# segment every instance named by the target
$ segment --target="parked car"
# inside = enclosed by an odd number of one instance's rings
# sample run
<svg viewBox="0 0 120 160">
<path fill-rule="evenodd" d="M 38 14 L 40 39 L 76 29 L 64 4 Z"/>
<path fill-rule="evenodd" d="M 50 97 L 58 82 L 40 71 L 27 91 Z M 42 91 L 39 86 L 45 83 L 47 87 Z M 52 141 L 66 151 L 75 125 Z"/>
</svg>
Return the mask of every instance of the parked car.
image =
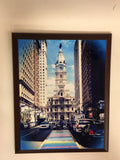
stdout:
<svg viewBox="0 0 120 160">
<path fill-rule="evenodd" d="M 49 122 L 45 122 L 47 121 L 43 122 L 35 128 L 45 129 L 49 129 L 50 127 L 50 126 Z"/>
<path fill-rule="evenodd" d="M 56 122 L 57 121 L 51 121 L 49 122 L 50 126 L 50 127 L 55 128 Z"/>
<path fill-rule="evenodd" d="M 86 119 L 82 119 L 78 121 L 74 124 L 76 125 L 73 125 L 73 128 L 76 133 L 78 133 L 83 136 L 87 136 L 85 135 L 92 137 L 104 136 L 104 124 L 100 124 L 102 123 L 98 120 Z"/>
<path fill-rule="evenodd" d="M 93 121 L 93 125 L 91 125 L 89 131 L 89 135 L 92 137 L 103 137 L 104 135 L 104 122 L 103 121 L 95 120 Z M 91 135 L 91 129 L 93 131 Z"/>
<path fill-rule="evenodd" d="M 24 128 L 29 128 L 29 124 L 25 123 L 24 126 Z"/>
<path fill-rule="evenodd" d="M 71 129 L 73 129 L 73 127 L 76 123 L 76 121 L 69 121 L 68 123 L 68 127 Z"/>
<path fill-rule="evenodd" d="M 35 126 L 37 124 L 34 122 L 30 122 L 29 124 L 29 128 L 31 128 Z"/>
<path fill-rule="evenodd" d="M 90 125 L 94 122 L 92 120 L 86 119 L 82 119 L 77 121 L 76 122 L 73 126 L 73 130 L 78 133 L 81 133 L 83 135 L 87 134 L 89 131 Z"/>
<path fill-rule="evenodd" d="M 54 127 L 53 125 L 53 129 L 67 129 L 67 125 L 66 121 L 58 120 L 60 121 L 56 121 Z"/>
</svg>

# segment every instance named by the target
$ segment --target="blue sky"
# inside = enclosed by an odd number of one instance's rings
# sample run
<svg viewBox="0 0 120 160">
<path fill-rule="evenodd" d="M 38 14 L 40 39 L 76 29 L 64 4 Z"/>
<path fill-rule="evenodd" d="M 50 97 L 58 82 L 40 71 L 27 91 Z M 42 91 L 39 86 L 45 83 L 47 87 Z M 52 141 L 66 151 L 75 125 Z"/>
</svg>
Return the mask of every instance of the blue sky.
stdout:
<svg viewBox="0 0 120 160">
<path fill-rule="evenodd" d="M 64 54 L 67 66 L 67 82 L 66 89 L 69 89 L 70 91 L 70 95 L 73 96 L 74 96 L 75 92 L 74 94 L 74 48 L 75 40 L 47 40 L 47 93 L 48 97 L 51 96 L 53 96 L 54 92 L 53 92 L 55 88 L 55 65 L 57 57 L 59 51 L 59 47 L 60 43 L 62 43 L 62 47 L 63 53 Z M 103 56 L 105 59 L 106 41 L 104 40 L 96 40 L 96 41 L 99 46 L 99 47 L 97 48 L 102 49 Z M 20 51 L 22 48 L 22 47 L 25 42 L 25 40 L 19 40 L 18 44 L 19 48 L 19 57 L 20 55 Z"/>
<path fill-rule="evenodd" d="M 74 46 L 75 40 L 47 40 L 47 66 L 48 70 L 47 68 L 48 87 L 47 92 L 48 90 L 48 96 L 52 96 L 53 95 L 53 91 L 55 88 L 55 65 L 57 57 L 59 50 L 59 46 L 61 42 L 62 44 L 62 48 L 63 52 L 66 62 L 67 66 L 66 64 L 67 72 L 67 82 L 66 89 L 69 89 L 70 91 L 71 96 L 74 96 Z"/>
</svg>

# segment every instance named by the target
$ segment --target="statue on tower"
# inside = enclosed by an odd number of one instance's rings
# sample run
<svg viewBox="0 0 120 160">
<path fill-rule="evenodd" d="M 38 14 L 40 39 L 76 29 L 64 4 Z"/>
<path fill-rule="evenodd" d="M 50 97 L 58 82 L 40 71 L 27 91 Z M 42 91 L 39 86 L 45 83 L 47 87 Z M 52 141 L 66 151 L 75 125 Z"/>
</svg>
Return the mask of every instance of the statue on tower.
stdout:
<svg viewBox="0 0 120 160">
<path fill-rule="evenodd" d="M 62 48 L 62 43 L 60 43 L 59 48 Z"/>
</svg>

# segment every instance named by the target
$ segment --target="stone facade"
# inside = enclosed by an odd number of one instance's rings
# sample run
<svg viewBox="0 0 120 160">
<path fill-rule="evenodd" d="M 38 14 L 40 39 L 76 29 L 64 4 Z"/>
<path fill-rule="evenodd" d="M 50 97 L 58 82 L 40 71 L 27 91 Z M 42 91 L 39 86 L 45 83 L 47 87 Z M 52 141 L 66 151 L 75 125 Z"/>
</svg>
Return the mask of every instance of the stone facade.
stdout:
<svg viewBox="0 0 120 160">
<path fill-rule="evenodd" d="M 65 89 L 67 81 L 66 74 L 67 74 L 66 69 L 66 65 L 65 58 L 63 54 L 63 52 L 60 45 L 59 51 L 56 63 L 55 65 L 56 69 L 55 75 L 56 73 L 56 90 L 54 92 L 54 96 L 48 98 L 47 109 L 48 119 L 51 120 L 71 120 L 71 118 L 75 115 L 73 115 L 75 111 L 74 98 L 75 97 L 70 96 L 69 92 L 70 91 Z"/>
</svg>

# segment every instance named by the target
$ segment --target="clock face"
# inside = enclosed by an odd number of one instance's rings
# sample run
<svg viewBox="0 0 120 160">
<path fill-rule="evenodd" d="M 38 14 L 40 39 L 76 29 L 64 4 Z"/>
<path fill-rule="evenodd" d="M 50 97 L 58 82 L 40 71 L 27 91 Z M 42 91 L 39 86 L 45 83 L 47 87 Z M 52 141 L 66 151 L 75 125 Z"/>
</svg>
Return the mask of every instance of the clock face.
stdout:
<svg viewBox="0 0 120 160">
<path fill-rule="evenodd" d="M 63 70 L 63 67 L 60 67 L 60 70 Z"/>
</svg>

